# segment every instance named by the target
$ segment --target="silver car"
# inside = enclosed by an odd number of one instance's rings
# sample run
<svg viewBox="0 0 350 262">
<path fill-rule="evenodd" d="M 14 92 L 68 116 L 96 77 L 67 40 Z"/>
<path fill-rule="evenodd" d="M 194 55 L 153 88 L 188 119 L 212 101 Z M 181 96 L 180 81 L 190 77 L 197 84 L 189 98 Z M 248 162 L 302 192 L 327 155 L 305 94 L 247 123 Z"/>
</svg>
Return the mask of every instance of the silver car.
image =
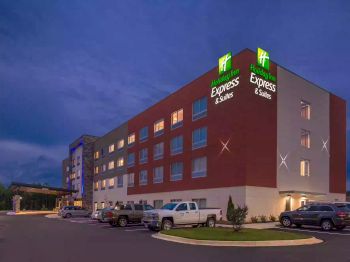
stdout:
<svg viewBox="0 0 350 262">
<path fill-rule="evenodd" d="M 89 211 L 78 206 L 65 206 L 59 211 L 58 215 L 62 217 L 63 218 L 80 217 L 88 217 L 90 216 L 90 212 Z"/>
</svg>

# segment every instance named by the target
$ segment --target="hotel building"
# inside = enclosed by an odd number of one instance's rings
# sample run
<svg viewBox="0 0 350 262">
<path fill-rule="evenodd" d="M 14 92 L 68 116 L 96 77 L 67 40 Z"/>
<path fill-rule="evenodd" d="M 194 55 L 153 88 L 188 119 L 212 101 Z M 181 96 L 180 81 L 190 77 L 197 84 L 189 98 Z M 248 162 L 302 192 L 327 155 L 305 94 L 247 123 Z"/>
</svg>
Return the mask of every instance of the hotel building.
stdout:
<svg viewBox="0 0 350 262">
<path fill-rule="evenodd" d="M 249 209 L 249 216 L 262 215 L 278 215 L 281 211 L 294 209 L 309 201 L 344 201 L 346 196 L 346 101 L 269 60 L 268 53 L 259 48 L 258 54 L 246 48 L 233 57 L 230 52 L 219 60 L 219 65 L 131 119 L 102 137 L 93 139 L 93 158 L 91 188 L 93 198 L 89 208 L 96 209 L 122 202 L 146 202 L 158 208 L 169 201 L 188 200 L 197 201 L 201 207 L 221 207 L 226 214 L 227 203 L 230 195 L 236 205 L 246 205 Z"/>
</svg>

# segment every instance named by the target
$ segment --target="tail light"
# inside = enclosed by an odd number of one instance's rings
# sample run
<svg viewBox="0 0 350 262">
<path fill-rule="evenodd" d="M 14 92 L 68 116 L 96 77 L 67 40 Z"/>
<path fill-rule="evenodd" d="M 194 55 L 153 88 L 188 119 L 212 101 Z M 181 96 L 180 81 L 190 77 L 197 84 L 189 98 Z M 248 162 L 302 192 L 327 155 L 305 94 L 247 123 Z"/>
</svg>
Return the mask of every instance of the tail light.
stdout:
<svg viewBox="0 0 350 262">
<path fill-rule="evenodd" d="M 345 218 L 347 215 L 347 213 L 342 211 L 338 211 L 336 214 L 337 216 L 341 218 Z"/>
<path fill-rule="evenodd" d="M 111 212 L 107 212 L 106 215 L 108 218 L 112 218 L 113 217 L 113 213 Z"/>
</svg>

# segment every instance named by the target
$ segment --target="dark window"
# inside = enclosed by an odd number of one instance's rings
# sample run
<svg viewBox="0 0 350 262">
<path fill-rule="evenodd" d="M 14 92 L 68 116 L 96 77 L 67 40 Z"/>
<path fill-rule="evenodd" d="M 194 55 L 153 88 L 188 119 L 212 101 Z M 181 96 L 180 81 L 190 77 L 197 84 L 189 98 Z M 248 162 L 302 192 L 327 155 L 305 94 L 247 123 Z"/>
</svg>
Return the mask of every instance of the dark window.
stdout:
<svg viewBox="0 0 350 262">
<path fill-rule="evenodd" d="M 330 206 L 320 206 L 320 211 L 334 211 L 332 207 Z"/>
<path fill-rule="evenodd" d="M 194 203 L 190 203 L 189 206 L 190 206 L 190 210 L 196 210 L 196 204 Z"/>
<path fill-rule="evenodd" d="M 176 208 L 176 211 L 183 211 L 188 210 L 187 204 L 185 203 L 181 204 Z"/>
<path fill-rule="evenodd" d="M 141 210 L 142 211 L 143 210 L 143 206 L 141 205 L 136 204 L 134 207 L 136 208 L 134 209 L 140 211 Z"/>
</svg>

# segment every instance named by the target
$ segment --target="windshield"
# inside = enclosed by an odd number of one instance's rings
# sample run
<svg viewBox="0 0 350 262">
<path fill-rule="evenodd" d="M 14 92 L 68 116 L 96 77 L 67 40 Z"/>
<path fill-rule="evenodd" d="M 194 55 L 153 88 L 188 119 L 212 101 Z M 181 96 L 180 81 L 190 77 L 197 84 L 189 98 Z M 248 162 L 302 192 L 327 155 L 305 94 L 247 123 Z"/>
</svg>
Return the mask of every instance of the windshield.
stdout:
<svg viewBox="0 0 350 262">
<path fill-rule="evenodd" d="M 165 205 L 160 209 L 173 210 L 174 209 L 177 204 L 178 203 L 169 203 Z"/>
</svg>

